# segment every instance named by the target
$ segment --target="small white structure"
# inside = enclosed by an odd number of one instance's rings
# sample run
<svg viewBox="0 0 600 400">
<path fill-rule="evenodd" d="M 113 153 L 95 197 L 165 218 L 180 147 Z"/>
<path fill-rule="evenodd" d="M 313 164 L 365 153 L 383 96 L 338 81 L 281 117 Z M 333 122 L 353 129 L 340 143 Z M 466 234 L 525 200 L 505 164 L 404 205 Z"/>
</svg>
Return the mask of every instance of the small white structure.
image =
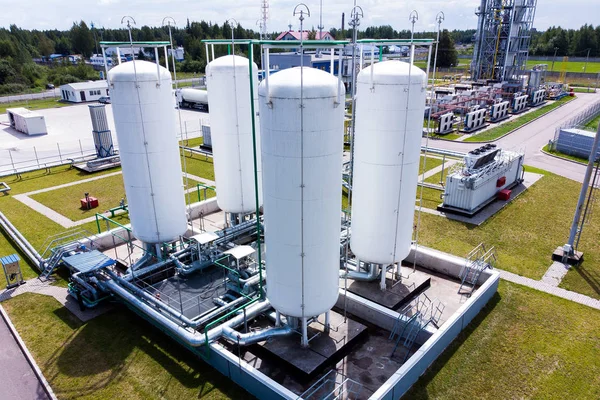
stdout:
<svg viewBox="0 0 600 400">
<path fill-rule="evenodd" d="M 62 100 L 76 103 L 92 101 L 96 101 L 101 97 L 109 96 L 108 86 L 106 80 L 97 80 L 99 81 L 94 81 L 74 83 L 67 84 L 60 86 Z"/>
<path fill-rule="evenodd" d="M 13 108 L 6 110 L 11 127 L 20 132 L 30 135 L 38 135 L 47 134 L 47 130 L 45 122 L 44 116 L 36 113 L 25 108 Z"/>
<path fill-rule="evenodd" d="M 184 48 L 181 46 L 179 46 L 175 49 L 168 49 L 168 54 L 170 58 L 174 53 L 174 56 L 175 60 L 179 61 L 183 61 L 184 59 Z"/>
</svg>

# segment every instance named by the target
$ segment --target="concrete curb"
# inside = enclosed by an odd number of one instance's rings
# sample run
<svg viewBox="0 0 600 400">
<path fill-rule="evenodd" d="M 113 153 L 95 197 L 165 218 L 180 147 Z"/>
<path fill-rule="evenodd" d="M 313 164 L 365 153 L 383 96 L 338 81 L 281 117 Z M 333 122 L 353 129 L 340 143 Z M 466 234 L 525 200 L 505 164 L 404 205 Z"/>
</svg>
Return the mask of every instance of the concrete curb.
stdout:
<svg viewBox="0 0 600 400">
<path fill-rule="evenodd" d="M 452 140 L 440 138 L 429 138 L 432 140 L 440 140 L 450 142 L 470 143 L 479 144 L 492 143 L 497 141 L 505 137 L 526 126 L 532 123 L 554 111 L 564 106 L 573 100 L 570 100 L 547 112 L 506 133 L 492 140 L 480 141 L 462 141 Z"/>
<path fill-rule="evenodd" d="M 587 164 L 566 158 L 561 157 L 548 152 L 542 148 L 539 150 L 546 155 L 560 160 L 566 161 L 579 165 L 587 166 Z"/>
<path fill-rule="evenodd" d="M 13 336 L 17 342 L 20 348 L 34 372 L 39 381 L 43 386 L 45 391 L 49 398 L 53 400 L 58 400 L 49 384 L 43 375 L 25 344 L 21 338 L 9 317 L 2 306 L 0 304 L 0 314 L 2 318 L 6 323 Z"/>
</svg>

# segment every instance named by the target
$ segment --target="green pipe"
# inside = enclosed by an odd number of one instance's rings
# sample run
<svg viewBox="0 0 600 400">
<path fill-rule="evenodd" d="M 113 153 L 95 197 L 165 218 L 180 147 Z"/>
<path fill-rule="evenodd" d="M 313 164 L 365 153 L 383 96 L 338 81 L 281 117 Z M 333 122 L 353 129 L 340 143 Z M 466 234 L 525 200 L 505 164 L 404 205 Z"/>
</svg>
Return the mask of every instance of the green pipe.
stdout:
<svg viewBox="0 0 600 400">
<path fill-rule="evenodd" d="M 263 279 L 262 274 L 261 243 L 261 238 L 260 211 L 259 196 L 258 175 L 257 170 L 258 166 L 257 162 L 256 129 L 255 117 L 254 94 L 253 82 L 255 77 L 253 75 L 253 45 L 248 45 L 248 52 L 250 79 L 250 92 L 251 118 L 252 128 L 253 150 L 254 176 L 255 190 L 256 219 L 257 235 L 257 249 L 259 273 L 259 296 L 261 300 L 264 298 L 262 287 L 262 283 Z M 266 70 L 268 74 L 269 65 L 268 65 Z"/>
<path fill-rule="evenodd" d="M 98 221 L 98 219 L 99 217 L 120 227 L 130 232 L 132 231 L 131 228 L 129 228 L 107 217 L 102 214 L 97 213 L 96 216 L 97 226 L 100 234 L 100 227 Z"/>
<path fill-rule="evenodd" d="M 382 47 L 384 47 L 380 45 L 379 48 L 379 60 L 377 61 L 381 62 L 383 58 L 383 54 Z"/>
<path fill-rule="evenodd" d="M 227 47 L 227 54 L 230 55 L 231 53 L 231 45 L 228 44 Z"/>
</svg>

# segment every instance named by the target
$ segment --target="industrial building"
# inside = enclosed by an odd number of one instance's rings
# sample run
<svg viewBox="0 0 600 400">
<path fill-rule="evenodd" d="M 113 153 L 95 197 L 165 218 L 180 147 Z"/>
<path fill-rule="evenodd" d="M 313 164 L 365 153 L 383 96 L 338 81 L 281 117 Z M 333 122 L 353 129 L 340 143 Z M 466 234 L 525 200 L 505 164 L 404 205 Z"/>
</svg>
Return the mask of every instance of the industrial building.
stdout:
<svg viewBox="0 0 600 400">
<path fill-rule="evenodd" d="M 61 96 L 61 100 L 76 103 L 96 101 L 102 97 L 105 97 L 109 95 L 109 89 L 106 80 L 100 80 L 96 81 L 71 83 L 60 86 Z"/>
<path fill-rule="evenodd" d="M 397 398 L 404 394 L 495 293 L 500 275 L 493 268 L 493 249 L 479 247 L 464 259 L 420 246 L 412 240 L 422 123 L 427 95 L 427 74 L 412 64 L 395 60 L 375 62 L 357 74 L 356 151 L 353 186 L 354 200 L 351 212 L 341 211 L 345 90 L 342 70 L 330 67 L 328 71 L 308 66 L 290 68 L 269 74 L 258 84 L 258 66 L 252 62 L 255 47 L 269 60 L 269 50 L 276 46 L 335 50 L 342 60 L 345 41 L 269 42 L 205 41 L 208 46 L 249 45 L 248 58 L 233 54 L 209 60 L 207 70 L 208 101 L 217 198 L 185 205 L 170 72 L 165 67 L 146 61 L 123 62 L 109 71 L 113 115 L 131 224 L 96 235 L 54 239 L 58 244 L 43 258 L 6 219 L 0 223 L 46 278 L 59 266 L 70 271 L 69 293 L 83 308 L 93 308 L 108 300 L 119 301 L 259 399 L 322 399 L 334 393 L 357 399 Z M 90 109 L 98 158 L 111 158 L 114 152 L 103 107 Z M 350 362 L 368 354 L 382 369 Z M 431 52 L 432 40 L 419 43 Z"/>
</svg>

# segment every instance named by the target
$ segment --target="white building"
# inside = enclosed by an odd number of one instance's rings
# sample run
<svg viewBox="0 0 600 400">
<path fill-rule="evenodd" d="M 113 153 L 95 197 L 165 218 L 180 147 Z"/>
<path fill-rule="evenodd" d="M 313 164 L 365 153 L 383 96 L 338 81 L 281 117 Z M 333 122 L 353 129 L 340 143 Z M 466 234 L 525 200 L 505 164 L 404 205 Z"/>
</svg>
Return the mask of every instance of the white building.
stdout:
<svg viewBox="0 0 600 400">
<path fill-rule="evenodd" d="M 66 101 L 79 103 L 80 102 L 96 101 L 101 97 L 110 95 L 109 94 L 108 86 L 106 80 L 97 80 L 99 81 L 94 81 L 74 83 L 67 84 L 60 86 L 62 100 Z"/>
</svg>

